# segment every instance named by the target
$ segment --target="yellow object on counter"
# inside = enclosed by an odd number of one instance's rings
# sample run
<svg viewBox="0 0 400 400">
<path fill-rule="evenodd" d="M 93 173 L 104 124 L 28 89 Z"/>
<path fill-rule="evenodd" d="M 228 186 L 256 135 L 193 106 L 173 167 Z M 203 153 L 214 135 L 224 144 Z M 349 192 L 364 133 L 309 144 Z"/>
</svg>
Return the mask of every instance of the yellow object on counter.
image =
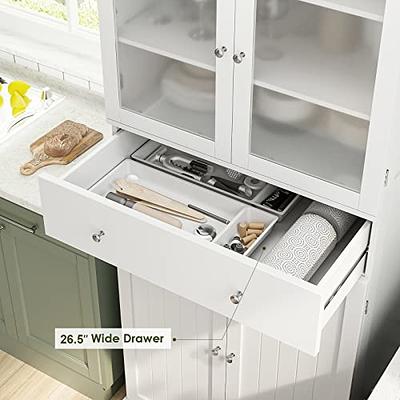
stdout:
<svg viewBox="0 0 400 400">
<path fill-rule="evenodd" d="M 11 82 L 8 86 L 8 91 L 10 95 L 12 95 L 16 92 L 17 92 L 21 95 L 24 96 L 31 87 L 28 83 L 25 82 L 20 80 L 18 80 Z"/>
<path fill-rule="evenodd" d="M 15 117 L 24 112 L 29 105 L 31 100 L 26 94 L 31 86 L 23 81 L 12 81 L 8 86 L 8 91 L 11 96 L 10 99 L 10 104 L 12 109 L 12 113 L 13 117 Z"/>
</svg>

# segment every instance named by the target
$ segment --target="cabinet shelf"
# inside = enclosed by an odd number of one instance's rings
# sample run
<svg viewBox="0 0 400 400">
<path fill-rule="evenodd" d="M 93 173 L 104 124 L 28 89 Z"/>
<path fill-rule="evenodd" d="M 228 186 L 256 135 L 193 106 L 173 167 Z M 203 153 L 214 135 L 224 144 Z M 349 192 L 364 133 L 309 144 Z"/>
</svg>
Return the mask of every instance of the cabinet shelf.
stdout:
<svg viewBox="0 0 400 400">
<path fill-rule="evenodd" d="M 371 50 L 366 47 L 355 52 L 340 54 L 327 52 L 321 49 L 317 40 L 311 36 L 288 36 L 274 42 L 273 46 L 279 48 L 283 55 L 280 59 L 269 61 L 262 60 L 256 57 L 255 70 L 255 85 L 300 99 L 333 110 L 366 120 L 370 119 L 371 108 L 376 69 L 376 61 Z"/>
<path fill-rule="evenodd" d="M 337 133 L 338 126 L 333 126 L 323 121 L 308 129 L 299 129 L 285 125 L 285 126 L 270 122 L 267 123 L 255 116 L 253 123 L 251 150 L 252 155 L 269 160 L 307 174 L 338 185 L 356 192 L 360 192 L 361 181 L 364 163 L 365 151 L 347 145 L 334 138 Z M 353 130 L 352 135 L 364 135 L 368 126 L 362 126 Z"/>
<path fill-rule="evenodd" d="M 130 20 L 119 29 L 119 42 L 129 45 L 160 55 L 202 68 L 211 71 L 216 71 L 214 51 L 215 41 L 209 40 L 206 41 L 194 40 L 189 36 L 189 32 L 193 29 L 193 23 L 178 20 L 174 20 L 167 24 L 154 24 L 151 19 L 151 15 L 148 11 L 140 14 Z"/>
<path fill-rule="evenodd" d="M 385 0 L 299 0 L 302 2 L 311 4 L 353 15 L 379 22 L 383 22 L 385 6 Z"/>
</svg>

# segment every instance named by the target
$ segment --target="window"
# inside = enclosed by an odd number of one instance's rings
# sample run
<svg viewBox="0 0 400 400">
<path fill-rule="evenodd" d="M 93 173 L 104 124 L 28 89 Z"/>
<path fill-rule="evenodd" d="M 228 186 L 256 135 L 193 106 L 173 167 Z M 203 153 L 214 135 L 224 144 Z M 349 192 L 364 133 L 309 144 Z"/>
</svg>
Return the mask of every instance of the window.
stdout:
<svg viewBox="0 0 400 400">
<path fill-rule="evenodd" d="M 99 20 L 97 6 L 97 0 L 4 0 L 4 2 L 23 10 L 36 13 L 44 17 L 59 21 L 66 24 L 70 31 L 76 31 L 81 29 L 94 31 L 98 31 Z"/>
</svg>

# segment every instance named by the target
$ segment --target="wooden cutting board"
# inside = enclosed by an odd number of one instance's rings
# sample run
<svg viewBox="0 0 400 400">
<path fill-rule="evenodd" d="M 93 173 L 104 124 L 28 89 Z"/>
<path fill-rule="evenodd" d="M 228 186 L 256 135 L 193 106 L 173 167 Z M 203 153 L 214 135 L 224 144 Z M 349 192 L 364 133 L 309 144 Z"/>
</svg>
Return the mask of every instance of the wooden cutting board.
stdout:
<svg viewBox="0 0 400 400">
<path fill-rule="evenodd" d="M 20 167 L 20 173 L 26 176 L 31 175 L 41 168 L 51 165 L 66 165 L 70 163 L 97 143 L 103 139 L 103 134 L 88 127 L 88 132 L 77 145 L 73 148 L 71 152 L 65 156 L 61 157 L 51 157 L 44 153 L 44 144 L 49 133 L 41 137 L 29 146 L 34 158 Z"/>
</svg>

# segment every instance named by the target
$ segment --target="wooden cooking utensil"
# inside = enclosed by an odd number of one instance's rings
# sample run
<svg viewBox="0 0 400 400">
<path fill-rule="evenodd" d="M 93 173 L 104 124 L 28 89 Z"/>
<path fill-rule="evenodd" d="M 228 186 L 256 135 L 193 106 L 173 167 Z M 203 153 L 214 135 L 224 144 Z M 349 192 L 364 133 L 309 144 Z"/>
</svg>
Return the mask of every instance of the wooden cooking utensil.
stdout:
<svg viewBox="0 0 400 400">
<path fill-rule="evenodd" d="M 124 179 L 120 179 L 114 182 L 117 192 L 122 195 L 129 197 L 144 204 L 148 207 L 180 217 L 192 220 L 198 222 L 205 222 L 206 220 L 205 216 L 199 212 L 191 209 L 189 207 L 182 203 L 167 197 L 136 183 L 130 182 Z"/>
<path fill-rule="evenodd" d="M 41 137 L 33 143 L 31 144 L 30 149 L 33 155 L 33 159 L 20 167 L 20 173 L 26 176 L 34 174 L 39 169 L 49 165 L 66 165 L 70 163 L 85 152 L 94 145 L 103 139 L 103 135 L 95 130 L 88 128 L 88 132 L 76 146 L 72 150 L 70 153 L 62 157 L 51 157 L 44 153 L 44 145 L 49 133 Z M 64 121 L 69 123 L 70 125 L 71 121 Z"/>
<path fill-rule="evenodd" d="M 157 210 L 148 206 L 147 205 L 140 202 L 137 202 L 133 207 L 135 210 L 145 214 L 166 223 L 173 226 L 177 227 L 178 229 L 182 229 L 182 222 L 178 219 L 172 216 L 165 212 Z"/>
</svg>

